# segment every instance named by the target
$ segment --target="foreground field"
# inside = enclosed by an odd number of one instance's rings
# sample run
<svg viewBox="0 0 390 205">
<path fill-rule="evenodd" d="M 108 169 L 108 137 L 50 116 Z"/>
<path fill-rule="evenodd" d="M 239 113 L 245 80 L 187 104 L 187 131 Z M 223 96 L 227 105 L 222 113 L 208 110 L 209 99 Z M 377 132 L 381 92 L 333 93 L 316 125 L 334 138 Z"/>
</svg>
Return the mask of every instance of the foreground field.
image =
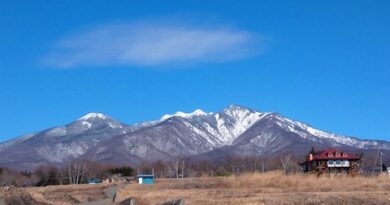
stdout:
<svg viewBox="0 0 390 205">
<path fill-rule="evenodd" d="M 204 178 L 170 179 L 158 180 L 158 184 L 152 185 L 141 185 L 133 184 L 126 187 L 118 192 L 118 200 L 124 199 L 130 196 L 135 198 L 138 204 L 145 205 L 162 203 L 160 202 L 170 200 L 181 198 L 189 205 L 234 205 L 238 204 L 243 205 L 262 205 L 285 204 L 324 204 L 345 205 L 349 204 L 353 205 L 358 204 L 390 204 L 390 180 L 387 176 L 369 177 L 323 177 L 296 175 L 284 176 L 278 172 L 262 174 L 248 174 L 236 177 Z"/>
<path fill-rule="evenodd" d="M 262 174 L 246 174 L 241 176 L 223 177 L 211 177 L 176 179 L 158 179 L 156 184 L 152 185 L 125 184 L 73 185 L 40 187 L 22 188 L 14 193 L 14 199 L 24 197 L 28 203 L 20 203 L 18 204 L 61 205 L 71 205 L 75 204 L 92 205 L 99 205 L 112 204 L 114 194 L 116 191 L 116 203 L 130 197 L 134 198 L 137 205 L 152 205 L 176 199 L 184 199 L 186 205 L 259 205 L 292 204 L 307 205 L 311 204 L 338 205 L 375 204 L 379 205 L 390 204 L 390 180 L 389 176 L 365 177 L 331 177 L 327 176 L 319 177 L 313 176 L 295 175 L 283 176 L 279 171 Z"/>
<path fill-rule="evenodd" d="M 118 189 L 122 188 L 127 184 L 102 184 L 92 185 L 85 184 L 81 185 L 64 185 L 52 186 L 40 187 L 18 188 L 14 188 L 0 191 L 0 198 L 4 198 L 0 201 L 0 205 L 6 204 L 15 205 L 13 204 L 22 205 L 71 205 L 75 204 L 92 205 L 104 205 L 111 204 L 113 197 Z"/>
</svg>

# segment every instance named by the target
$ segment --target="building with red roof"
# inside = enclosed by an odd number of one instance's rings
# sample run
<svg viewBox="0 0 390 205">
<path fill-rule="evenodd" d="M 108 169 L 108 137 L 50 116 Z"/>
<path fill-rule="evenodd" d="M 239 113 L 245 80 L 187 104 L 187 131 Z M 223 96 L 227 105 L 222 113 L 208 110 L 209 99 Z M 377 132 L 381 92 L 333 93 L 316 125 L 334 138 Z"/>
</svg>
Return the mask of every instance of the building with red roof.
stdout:
<svg viewBox="0 0 390 205">
<path fill-rule="evenodd" d="M 360 158 L 356 156 L 335 148 L 325 149 L 327 150 L 315 151 L 313 147 L 312 149 L 306 157 L 304 161 L 299 164 L 302 166 L 304 172 L 309 172 L 318 174 L 322 174 L 326 173 L 331 174 L 343 174 L 356 175 L 357 173 L 360 161 Z"/>
</svg>

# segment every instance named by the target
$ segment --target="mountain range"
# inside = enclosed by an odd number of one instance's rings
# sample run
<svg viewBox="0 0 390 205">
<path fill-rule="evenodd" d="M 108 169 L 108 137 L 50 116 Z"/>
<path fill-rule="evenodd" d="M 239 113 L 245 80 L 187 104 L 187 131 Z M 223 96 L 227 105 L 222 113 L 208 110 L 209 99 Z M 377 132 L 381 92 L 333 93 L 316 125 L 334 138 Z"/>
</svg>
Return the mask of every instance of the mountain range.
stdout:
<svg viewBox="0 0 390 205">
<path fill-rule="evenodd" d="M 128 125 L 117 121 L 109 116 L 99 113 L 90 113 L 67 125 L 51 128 L 31 134 L 21 136 L 12 140 L 0 143 L 0 166 L 10 167 L 20 169 L 32 169 L 42 165 L 54 165 L 59 166 L 67 160 L 78 159 L 93 160 L 106 163 L 136 165 L 145 162 L 160 160 L 165 161 L 180 157 L 190 158 L 194 160 L 201 160 L 220 161 L 232 156 L 273 156 L 286 152 L 290 152 L 296 155 L 303 155 L 313 146 L 320 148 L 334 147 L 357 152 L 363 152 L 376 150 L 380 147 L 386 151 L 390 151 L 390 142 L 379 140 L 365 140 L 326 132 L 312 127 L 307 124 L 284 117 L 278 113 L 268 112 L 261 112 L 238 105 L 231 105 L 219 112 L 213 113 L 207 113 L 199 109 L 191 113 L 178 112 L 172 115 L 164 115 L 159 120 L 143 122 L 133 125 Z"/>
</svg>

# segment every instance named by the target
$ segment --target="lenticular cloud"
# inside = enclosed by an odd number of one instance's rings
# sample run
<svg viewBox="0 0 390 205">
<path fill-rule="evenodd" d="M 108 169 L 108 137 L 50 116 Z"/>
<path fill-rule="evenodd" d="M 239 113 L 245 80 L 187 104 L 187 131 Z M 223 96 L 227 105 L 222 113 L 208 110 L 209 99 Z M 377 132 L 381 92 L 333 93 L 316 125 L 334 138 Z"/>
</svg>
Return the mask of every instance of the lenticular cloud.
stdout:
<svg viewBox="0 0 390 205">
<path fill-rule="evenodd" d="M 63 68 L 68 68 L 84 66 L 108 66 L 115 65 L 155 66 L 163 64 L 176 63 L 191 63 L 214 62 L 220 62 L 240 59 L 246 57 L 250 54 L 250 49 L 253 38 L 249 32 L 234 29 L 218 28 L 199 28 L 186 26 L 172 25 L 138 24 L 117 24 L 115 25 L 106 25 L 90 28 L 78 33 L 66 37 L 56 43 L 51 51 L 44 60 L 45 64 L 52 67 Z"/>
</svg>

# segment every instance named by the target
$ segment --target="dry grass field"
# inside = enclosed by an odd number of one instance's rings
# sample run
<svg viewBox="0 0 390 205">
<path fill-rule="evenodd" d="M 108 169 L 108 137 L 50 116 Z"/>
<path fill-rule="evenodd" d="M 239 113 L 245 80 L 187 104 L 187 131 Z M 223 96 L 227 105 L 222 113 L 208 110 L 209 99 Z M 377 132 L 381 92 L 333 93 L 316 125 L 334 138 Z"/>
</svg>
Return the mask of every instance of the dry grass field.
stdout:
<svg viewBox="0 0 390 205">
<path fill-rule="evenodd" d="M 99 202 L 100 205 L 102 201 L 106 203 L 102 204 L 108 204 L 112 201 L 113 192 L 114 192 L 123 185 L 109 184 L 102 184 L 92 185 L 84 184 L 82 185 L 63 185 L 53 186 L 39 187 L 17 188 L 13 188 L 6 191 L 2 191 L 3 193 L 0 192 L 0 198 L 3 197 L 8 204 L 18 204 L 22 205 L 26 204 L 37 205 L 62 205 L 85 204 L 95 204 L 95 202 Z"/>
<path fill-rule="evenodd" d="M 55 186 L 25 188 L 19 189 L 19 195 L 27 197 L 31 204 L 55 204 L 62 205 L 85 204 L 111 204 L 113 192 L 117 191 L 116 201 L 120 201 L 130 197 L 135 198 L 137 205 L 159 204 L 170 200 L 179 199 L 184 199 L 186 205 L 258 205 L 291 204 L 307 205 L 312 204 L 336 205 L 377 204 L 390 204 L 390 179 L 388 176 L 366 177 L 324 176 L 320 177 L 312 176 L 306 176 L 299 174 L 284 176 L 279 172 L 270 172 L 263 174 L 245 174 L 241 176 L 221 177 L 210 177 L 175 179 L 158 179 L 156 184 L 152 185 L 125 184 L 113 185 L 77 185 Z"/>
<path fill-rule="evenodd" d="M 388 176 L 368 177 L 355 177 L 337 176 L 333 177 L 325 176 L 320 177 L 312 176 L 306 176 L 298 174 L 294 175 L 284 176 L 279 172 L 271 172 L 263 174 L 246 174 L 241 176 L 233 177 L 198 178 L 176 179 L 164 179 L 153 185 L 142 185 L 132 184 L 123 189 L 118 192 L 118 200 L 123 199 L 130 196 L 136 199 L 137 204 L 143 205 L 156 204 L 166 201 L 180 198 L 184 199 L 187 205 L 262 205 L 285 204 L 330 204 L 334 205 L 377 204 L 390 204 L 390 179 Z"/>
</svg>

